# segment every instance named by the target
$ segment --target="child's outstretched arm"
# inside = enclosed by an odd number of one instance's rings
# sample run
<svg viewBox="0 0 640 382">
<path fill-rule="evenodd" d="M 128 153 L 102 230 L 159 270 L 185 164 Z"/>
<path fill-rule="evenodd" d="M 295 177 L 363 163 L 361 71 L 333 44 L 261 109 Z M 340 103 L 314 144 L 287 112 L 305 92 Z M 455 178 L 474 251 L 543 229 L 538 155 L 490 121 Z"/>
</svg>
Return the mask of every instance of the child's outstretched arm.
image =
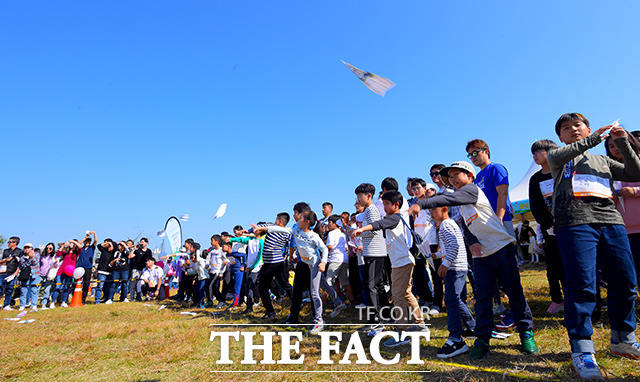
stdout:
<svg viewBox="0 0 640 382">
<path fill-rule="evenodd" d="M 456 190 L 452 193 L 437 195 L 423 200 L 419 200 L 409 208 L 409 214 L 417 214 L 422 209 L 426 209 L 445 206 L 456 206 L 476 203 L 478 199 L 478 193 L 479 189 L 476 185 L 466 185 L 461 188 Z"/>
<path fill-rule="evenodd" d="M 549 150 L 547 157 L 552 173 L 555 174 L 561 171 L 564 165 L 577 156 L 596 146 L 602 142 L 606 136 L 604 137 L 600 135 L 607 131 L 611 126 L 605 126 L 598 129 L 587 137 L 576 142 L 567 145 L 563 147 L 554 148 Z"/>
<path fill-rule="evenodd" d="M 251 239 L 252 241 L 253 237 L 247 236 L 241 236 L 239 237 L 233 237 L 229 238 L 229 242 L 233 243 L 235 242 L 239 242 L 244 244 L 248 244 Z"/>
</svg>

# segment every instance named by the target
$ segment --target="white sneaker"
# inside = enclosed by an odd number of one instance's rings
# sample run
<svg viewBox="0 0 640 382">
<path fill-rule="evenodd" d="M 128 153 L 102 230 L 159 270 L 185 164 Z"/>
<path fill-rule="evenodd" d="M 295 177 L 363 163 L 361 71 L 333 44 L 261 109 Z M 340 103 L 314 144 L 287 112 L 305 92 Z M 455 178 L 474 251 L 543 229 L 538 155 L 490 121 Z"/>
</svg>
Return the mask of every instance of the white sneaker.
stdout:
<svg viewBox="0 0 640 382">
<path fill-rule="evenodd" d="M 334 311 L 330 313 L 330 317 L 333 318 L 337 317 L 341 312 L 347 308 L 346 304 L 342 303 L 341 304 L 335 307 Z"/>
<path fill-rule="evenodd" d="M 44 305 L 39 309 L 42 310 L 47 310 L 50 308 L 48 307 L 45 305 Z"/>
<path fill-rule="evenodd" d="M 312 335 L 318 335 L 320 331 L 321 331 L 324 329 L 324 325 L 322 324 L 316 324 L 310 331 L 309 333 Z"/>
<path fill-rule="evenodd" d="M 49 306 L 50 309 L 54 309 L 55 307 L 55 303 L 53 302 L 51 302 Z"/>
<path fill-rule="evenodd" d="M 12 311 L 13 309 L 14 308 L 10 308 L 12 307 L 8 305 L 4 307 L 3 310 L 6 311 Z"/>
<path fill-rule="evenodd" d="M 37 306 L 36 308 L 35 306 L 33 309 L 32 307 L 32 312 L 37 312 L 38 310 Z"/>
<path fill-rule="evenodd" d="M 24 311 L 25 309 L 25 307 L 24 306 L 20 306 L 18 310 L 19 311 Z"/>
<path fill-rule="evenodd" d="M 632 343 L 628 343 L 620 342 L 622 343 L 613 344 L 613 342 L 610 346 L 610 351 L 617 356 L 624 357 L 636 360 L 640 360 L 640 344 L 637 342 Z"/>
<path fill-rule="evenodd" d="M 431 307 L 428 312 L 429 316 L 437 316 L 441 314 L 441 312 L 439 308 L 435 307 Z"/>
<path fill-rule="evenodd" d="M 574 369 L 580 378 L 586 380 L 604 380 L 601 373 L 600 369 L 596 362 L 594 354 L 590 353 L 572 353 L 572 364 Z"/>
<path fill-rule="evenodd" d="M 104 303 L 107 304 L 111 304 L 114 302 L 112 300 L 108 300 Z"/>
<path fill-rule="evenodd" d="M 126 298 L 122 301 L 126 303 L 129 302 L 131 301 L 127 298 Z"/>
<path fill-rule="evenodd" d="M 60 306 L 64 308 L 68 307 L 68 304 L 66 302 L 62 302 Z"/>
</svg>

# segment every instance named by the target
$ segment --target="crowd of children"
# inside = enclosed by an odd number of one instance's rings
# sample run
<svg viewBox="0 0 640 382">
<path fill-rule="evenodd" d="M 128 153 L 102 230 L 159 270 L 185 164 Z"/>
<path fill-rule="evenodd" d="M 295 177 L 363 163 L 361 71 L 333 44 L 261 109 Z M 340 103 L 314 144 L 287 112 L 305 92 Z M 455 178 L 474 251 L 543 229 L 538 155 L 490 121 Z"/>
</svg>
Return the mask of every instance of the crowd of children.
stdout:
<svg viewBox="0 0 640 382">
<path fill-rule="evenodd" d="M 470 140 L 465 149 L 469 160 L 430 166 L 431 184 L 418 177 L 407 180 L 408 200 L 403 196 L 395 179 L 385 178 L 377 195 L 375 186 L 366 182 L 355 187 L 355 213 L 334 214 L 331 203 L 323 203 L 321 220 L 305 201 L 293 205 L 293 225 L 287 212 L 278 213 L 273 223 L 261 222 L 211 236 L 209 249 L 190 239 L 185 240 L 183 252 L 155 260 L 144 237 L 138 242 L 105 240 L 99 244 L 94 231 L 88 231 L 83 239 L 36 248 L 29 243 L 18 249 L 20 239 L 12 236 L 0 260 L 0 286 L 5 310 L 11 310 L 15 286 L 19 285 L 19 309 L 66 307 L 76 268 L 84 268 L 83 295 L 85 302 L 93 279 L 95 303 L 112 303 L 117 290 L 123 302 L 159 297 L 165 280 L 178 280 L 178 293 L 170 297 L 203 308 L 245 305 L 243 313 L 250 314 L 258 303 L 264 307 L 264 321 L 278 317 L 272 301 L 290 298 L 290 312 L 284 323 L 298 324 L 305 299 L 312 305 L 312 335 L 324 330 L 325 304 L 333 305 L 330 317 L 335 318 L 347 309 L 365 313 L 365 331 L 372 335 L 394 324 L 397 330 L 428 331 L 425 319 L 446 309 L 449 337 L 436 356 L 446 359 L 467 352 L 476 360 L 489 354 L 496 309 L 503 291 L 509 299 L 509 313 L 520 336 L 521 350 L 528 355 L 540 352 L 534 337 L 533 317 L 521 283 L 519 268 L 524 259 L 522 247 L 534 263 L 542 252 L 546 263 L 551 303 L 547 311 L 551 315 L 563 310 L 572 356 L 572 365 L 582 379 L 602 379 L 594 354 L 592 318 L 598 311 L 599 279 L 607 281 L 612 354 L 640 360 L 640 346 L 636 339 L 635 301 L 640 274 L 640 213 L 640 134 L 626 132 L 621 126 L 606 126 L 591 132 L 588 120 L 579 113 L 571 113 L 560 116 L 554 129 L 563 147 L 547 139 L 536 141 L 530 149 L 534 160 L 543 168 L 531 177 L 529 191 L 531 211 L 537 223 L 537 232 L 525 222 L 515 230 L 508 192 L 509 182 L 506 166 L 491 161 L 489 145 L 481 139 Z M 588 150 L 605 141 L 607 156 L 591 155 Z M 471 310 L 467 304 L 467 281 L 471 287 L 475 301 Z M 390 338 L 383 345 L 393 348 L 409 341 Z M 383 312 L 390 306 L 402 313 L 392 319 Z M 464 339 L 476 337 L 471 349 Z M 97 249 L 100 259 L 93 261 Z"/>
</svg>

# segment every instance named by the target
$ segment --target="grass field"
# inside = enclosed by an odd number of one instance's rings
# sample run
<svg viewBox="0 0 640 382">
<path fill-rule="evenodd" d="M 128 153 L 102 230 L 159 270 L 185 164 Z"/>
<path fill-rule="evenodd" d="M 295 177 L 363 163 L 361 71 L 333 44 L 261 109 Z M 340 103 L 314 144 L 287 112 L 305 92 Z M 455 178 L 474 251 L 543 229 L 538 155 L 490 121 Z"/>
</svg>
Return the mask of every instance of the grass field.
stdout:
<svg viewBox="0 0 640 382">
<path fill-rule="evenodd" d="M 421 356 L 425 365 L 407 365 L 409 346 L 385 354 L 390 358 L 399 350 L 402 357 L 398 364 L 389 366 L 373 363 L 369 365 L 318 365 L 319 337 L 304 337 L 300 351 L 307 356 L 303 365 L 242 365 L 243 345 L 231 340 L 230 352 L 234 365 L 218 365 L 214 362 L 219 358 L 219 340 L 210 343 L 211 323 L 263 323 L 260 319 L 263 312 L 260 307 L 250 317 L 242 316 L 239 309 L 213 316 L 213 310 L 188 309 L 171 301 L 150 303 L 119 303 L 111 305 L 89 305 L 79 308 L 62 308 L 28 313 L 25 318 L 36 319 L 33 323 L 21 324 L 3 319 L 16 316 L 17 312 L 0 312 L 0 360 L 0 379 L 25 381 L 78 380 L 126 381 L 149 380 L 185 381 L 198 380 L 267 380 L 271 381 L 318 380 L 412 381 L 417 380 L 469 381 L 486 380 L 570 380 L 576 378 L 570 366 L 568 341 L 559 316 L 550 317 L 544 313 L 548 305 L 546 276 L 542 268 L 527 268 L 522 271 L 522 278 L 528 300 L 534 314 L 536 338 L 542 352 L 537 356 L 525 356 L 518 351 L 519 341 L 517 334 L 505 340 L 492 340 L 492 354 L 484 360 L 472 361 L 467 354 L 448 360 L 451 364 L 442 363 L 434 355 L 447 338 L 445 315 L 431 319 L 431 341 L 422 343 Z M 605 323 L 605 329 L 596 329 L 594 335 L 598 360 L 605 374 L 611 379 L 640 380 L 640 362 L 617 358 L 608 352 L 609 333 Z M 346 323 L 355 321 L 355 312 L 347 312 L 335 319 L 326 319 L 330 323 Z M 251 373 L 266 370 L 293 371 L 316 370 L 324 373 Z M 255 331 L 278 331 L 263 325 L 249 329 Z M 348 370 L 367 371 L 388 371 L 383 373 L 343 373 Z M 287 310 L 277 306 L 279 318 L 285 319 Z M 195 316 L 179 315 L 180 310 L 199 313 Z M 274 360 L 279 358 L 279 344 L 274 344 Z M 352 327 L 333 327 L 332 330 L 348 332 Z M 360 335 L 367 350 L 369 339 L 364 335 Z M 391 373 L 391 371 L 415 371 L 411 373 Z M 160 304 L 167 304 L 166 309 L 158 311 Z M 231 326 L 223 330 L 243 330 Z M 211 371 L 234 371 L 234 373 L 220 373 Z M 337 362 L 342 356 L 337 354 L 334 358 Z M 259 360 L 262 354 L 257 353 L 255 358 Z M 343 339 L 343 351 L 347 341 Z"/>
</svg>

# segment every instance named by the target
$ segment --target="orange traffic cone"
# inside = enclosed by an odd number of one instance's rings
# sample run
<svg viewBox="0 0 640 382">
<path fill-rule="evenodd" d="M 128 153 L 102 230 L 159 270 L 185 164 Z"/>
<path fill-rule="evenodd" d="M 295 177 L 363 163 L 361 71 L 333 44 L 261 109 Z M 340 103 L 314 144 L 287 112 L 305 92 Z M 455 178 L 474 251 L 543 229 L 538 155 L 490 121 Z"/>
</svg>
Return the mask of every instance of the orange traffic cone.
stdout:
<svg viewBox="0 0 640 382">
<path fill-rule="evenodd" d="M 71 302 L 69 306 L 72 307 L 79 307 L 83 306 L 82 299 L 82 279 L 78 279 L 76 284 L 72 298 Z"/>
</svg>

